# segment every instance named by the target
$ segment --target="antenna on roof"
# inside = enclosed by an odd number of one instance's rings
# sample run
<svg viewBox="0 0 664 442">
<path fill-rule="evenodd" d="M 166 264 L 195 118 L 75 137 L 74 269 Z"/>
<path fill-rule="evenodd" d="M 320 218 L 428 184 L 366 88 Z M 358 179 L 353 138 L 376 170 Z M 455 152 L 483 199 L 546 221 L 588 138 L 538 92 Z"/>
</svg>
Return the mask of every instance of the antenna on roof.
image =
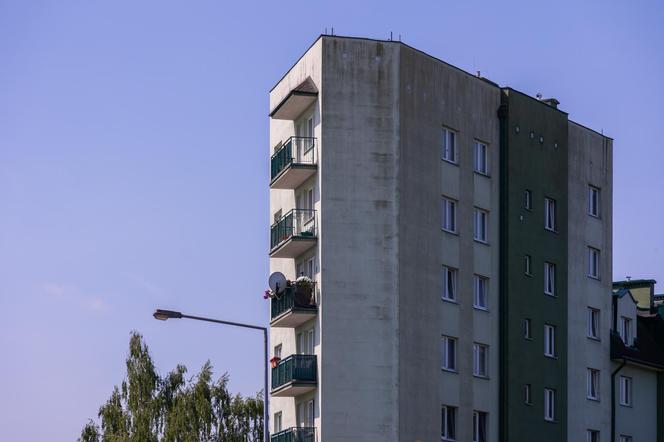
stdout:
<svg viewBox="0 0 664 442">
<path fill-rule="evenodd" d="M 327 33 L 327 28 L 325 28 L 324 33 L 324 35 L 327 35 L 328 31 Z"/>
<path fill-rule="evenodd" d="M 626 276 L 626 280 L 629 281 L 631 280 L 631 276 Z"/>
<path fill-rule="evenodd" d="M 334 27 L 332 27 L 331 30 L 331 35 L 334 36 Z"/>
<path fill-rule="evenodd" d="M 537 93 L 536 96 L 537 99 L 540 100 L 542 99 L 542 93 Z"/>
<path fill-rule="evenodd" d="M 398 36 L 399 39 L 399 42 L 401 42 L 401 34 L 399 34 L 399 38 Z"/>
<path fill-rule="evenodd" d="M 393 34 L 391 30 L 390 32 L 390 36 L 389 41 L 393 41 Z"/>
</svg>

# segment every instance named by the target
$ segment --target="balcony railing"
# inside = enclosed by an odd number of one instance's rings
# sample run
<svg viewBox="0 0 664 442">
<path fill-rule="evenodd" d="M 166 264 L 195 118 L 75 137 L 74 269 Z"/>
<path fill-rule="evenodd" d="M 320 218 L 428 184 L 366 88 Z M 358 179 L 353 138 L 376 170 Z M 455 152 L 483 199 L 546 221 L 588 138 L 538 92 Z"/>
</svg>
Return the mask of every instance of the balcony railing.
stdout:
<svg viewBox="0 0 664 442">
<path fill-rule="evenodd" d="M 301 137 L 293 136 L 288 139 L 277 152 L 275 152 L 271 158 L 271 180 L 273 180 L 282 172 L 291 165 L 295 165 L 316 166 L 316 138 L 310 137 Z"/>
<path fill-rule="evenodd" d="M 316 431 L 315 427 L 293 427 L 271 435 L 271 442 L 315 442 Z"/>
<path fill-rule="evenodd" d="M 306 247 L 293 247 L 293 250 L 288 250 L 276 257 L 294 257 L 311 246 L 315 241 L 317 233 L 315 210 L 305 209 L 293 209 L 271 226 L 270 235 L 270 251 L 271 255 L 279 248 L 290 240 L 302 240 L 312 243 L 303 245 Z"/>
<path fill-rule="evenodd" d="M 315 355 L 308 355 L 296 354 L 288 357 L 278 363 L 277 367 L 272 369 L 272 388 L 273 392 L 290 386 L 295 387 L 302 384 L 315 386 L 317 382 L 317 359 Z"/>
<path fill-rule="evenodd" d="M 271 300 L 271 316 L 272 326 L 281 326 L 294 327 L 312 318 L 316 314 L 317 308 L 315 297 L 315 287 L 306 289 L 292 284 L 286 288 L 278 298 L 274 296 Z M 290 314 L 293 316 L 301 316 L 301 318 L 285 318 Z"/>
</svg>

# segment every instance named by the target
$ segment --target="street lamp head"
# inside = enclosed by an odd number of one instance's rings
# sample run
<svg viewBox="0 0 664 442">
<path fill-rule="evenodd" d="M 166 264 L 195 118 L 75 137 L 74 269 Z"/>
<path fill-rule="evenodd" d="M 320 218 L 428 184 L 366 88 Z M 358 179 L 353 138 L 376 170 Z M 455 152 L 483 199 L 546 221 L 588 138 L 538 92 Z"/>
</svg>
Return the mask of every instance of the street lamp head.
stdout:
<svg viewBox="0 0 664 442">
<path fill-rule="evenodd" d="M 153 316 L 155 319 L 164 321 L 168 319 L 179 319 L 183 316 L 181 312 L 174 311 L 168 310 L 157 309 L 153 314 Z"/>
</svg>

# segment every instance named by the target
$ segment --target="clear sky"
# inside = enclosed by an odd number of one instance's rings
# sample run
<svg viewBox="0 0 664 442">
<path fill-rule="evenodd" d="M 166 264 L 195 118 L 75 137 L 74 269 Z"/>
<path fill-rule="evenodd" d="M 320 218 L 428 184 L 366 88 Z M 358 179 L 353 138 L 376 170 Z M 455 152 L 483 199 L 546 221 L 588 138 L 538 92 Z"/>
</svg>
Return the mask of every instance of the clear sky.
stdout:
<svg viewBox="0 0 664 442">
<path fill-rule="evenodd" d="M 662 185 L 664 106 L 664 8 L 655 1 L 558 1 L 554 2 L 476 1 L 318 1 L 256 2 L 124 0 L 74 1 L 0 0 L 0 441 L 72 441 L 122 378 L 130 330 L 144 333 L 159 369 L 165 373 L 181 361 L 194 373 L 209 357 L 219 372 L 229 371 L 232 390 L 247 394 L 262 389 L 262 339 L 259 333 L 185 321 L 157 322 L 150 315 L 155 307 L 180 309 L 189 313 L 266 324 L 268 303 L 261 298 L 268 274 L 268 91 L 324 29 L 334 27 L 335 34 L 387 38 L 390 31 L 410 45 L 456 65 L 533 95 L 556 96 L 572 119 L 614 137 L 614 278 L 640 277 L 664 280 L 662 223 L 664 216 Z"/>
</svg>

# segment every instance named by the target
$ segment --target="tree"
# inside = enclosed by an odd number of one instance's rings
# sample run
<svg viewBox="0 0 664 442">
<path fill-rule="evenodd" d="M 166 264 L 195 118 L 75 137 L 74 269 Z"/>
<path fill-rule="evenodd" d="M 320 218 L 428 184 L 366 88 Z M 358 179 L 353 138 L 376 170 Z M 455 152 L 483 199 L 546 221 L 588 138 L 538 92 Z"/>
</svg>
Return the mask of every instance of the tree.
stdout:
<svg viewBox="0 0 664 442">
<path fill-rule="evenodd" d="M 188 370 L 181 364 L 163 378 L 158 375 L 147 347 L 139 333 L 132 331 L 129 344 L 129 354 L 126 360 L 127 375 L 120 387 L 114 387 L 110 397 L 98 410 L 99 424 L 91 419 L 82 430 L 79 442 L 192 442 L 196 441 L 219 442 L 257 442 L 263 439 L 263 391 L 254 397 L 245 398 L 240 395 L 231 395 L 228 390 L 229 375 L 223 374 L 218 380 L 213 380 L 213 368 L 208 360 L 198 374 L 188 379 L 184 376 Z"/>
</svg>

